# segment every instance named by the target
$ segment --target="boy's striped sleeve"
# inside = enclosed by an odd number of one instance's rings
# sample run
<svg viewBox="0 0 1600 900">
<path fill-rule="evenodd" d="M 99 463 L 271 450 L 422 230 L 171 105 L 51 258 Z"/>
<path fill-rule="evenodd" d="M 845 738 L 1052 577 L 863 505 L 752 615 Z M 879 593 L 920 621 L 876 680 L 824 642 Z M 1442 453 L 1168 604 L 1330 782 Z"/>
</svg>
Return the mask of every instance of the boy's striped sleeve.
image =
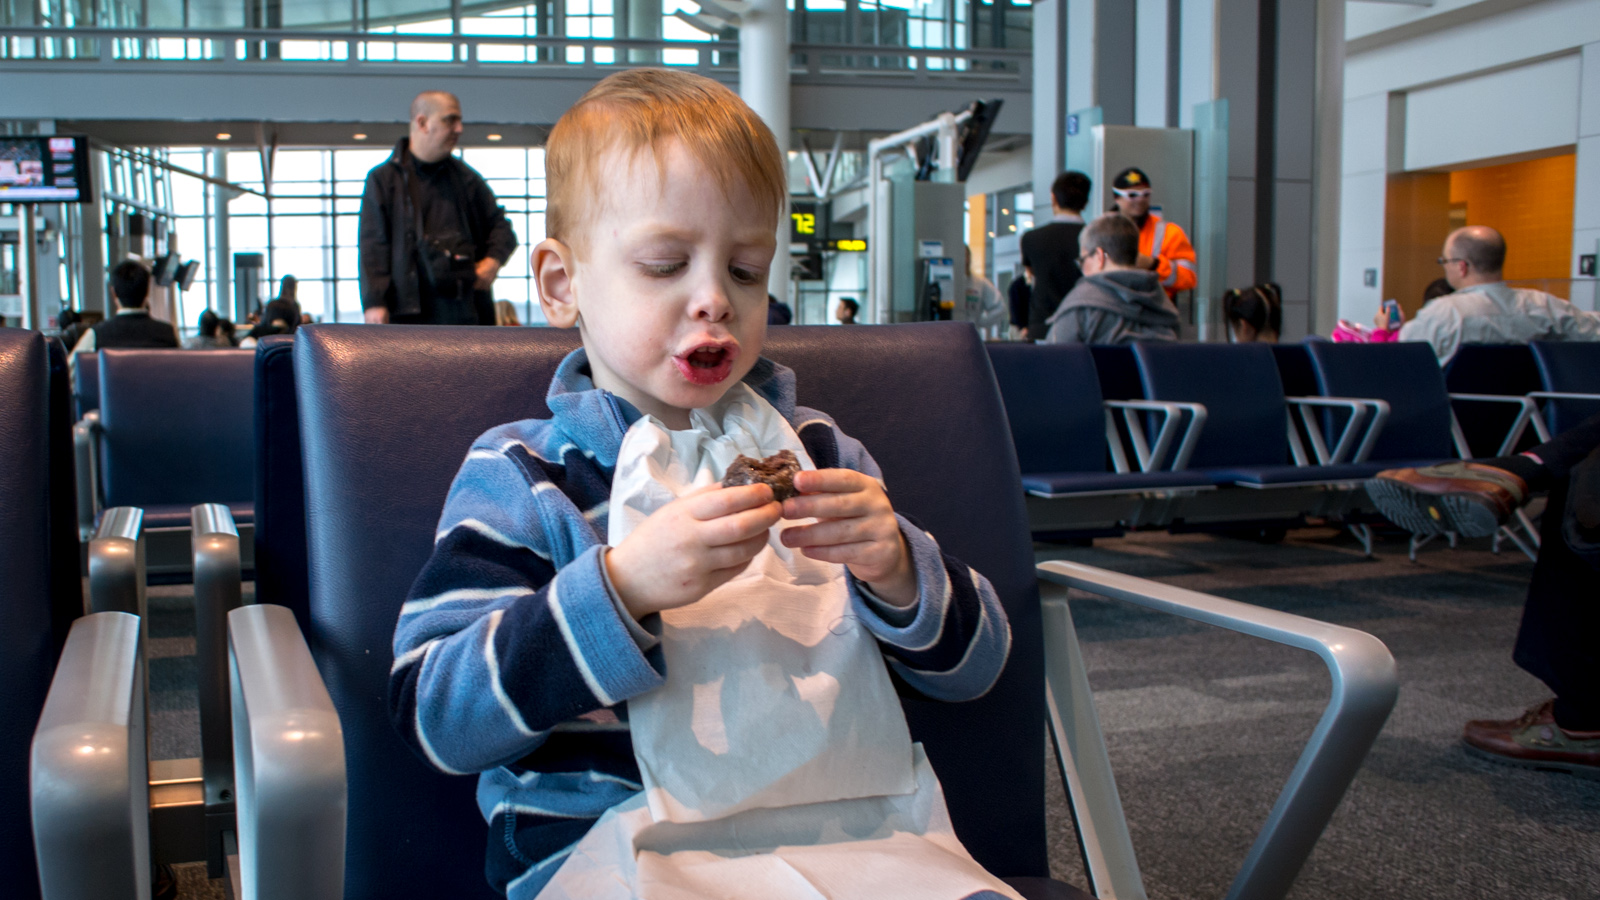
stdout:
<svg viewBox="0 0 1600 900">
<path fill-rule="evenodd" d="M 480 771 L 517 760 L 539 746 L 553 726 L 658 686 L 663 679 L 660 657 L 615 602 L 604 570 L 603 549 L 578 505 L 548 478 L 554 466 L 523 445 L 485 447 L 482 442 L 470 452 L 449 492 L 433 552 L 413 586 L 397 624 L 389 692 L 392 721 L 413 749 L 440 771 L 458 773 Z"/>
</svg>

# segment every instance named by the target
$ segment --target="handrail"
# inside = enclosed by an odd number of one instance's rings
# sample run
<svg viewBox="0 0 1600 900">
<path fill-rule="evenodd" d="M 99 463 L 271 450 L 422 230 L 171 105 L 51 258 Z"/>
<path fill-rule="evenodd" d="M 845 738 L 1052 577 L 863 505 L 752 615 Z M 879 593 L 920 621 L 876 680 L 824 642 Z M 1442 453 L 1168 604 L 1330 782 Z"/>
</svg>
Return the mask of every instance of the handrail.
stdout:
<svg viewBox="0 0 1600 900">
<path fill-rule="evenodd" d="M 1044 604 L 1065 611 L 1065 588 L 1073 588 L 1315 653 L 1326 663 L 1332 679 L 1329 702 L 1227 894 L 1228 900 L 1275 900 L 1286 894 L 1331 817 L 1391 711 L 1399 691 L 1393 656 L 1379 639 L 1358 630 L 1070 562 L 1050 561 L 1037 566 L 1039 578 L 1055 588 Z M 1115 876 L 1121 867 L 1133 875 L 1123 880 L 1129 896 L 1140 894 L 1136 863 L 1118 853 L 1107 854 L 1101 870 Z M 1110 800 L 1116 797 L 1102 742 L 1089 748 L 1089 761 L 1104 770 L 1098 777 L 1110 786 Z M 1119 808 L 1108 813 L 1105 806 L 1093 811 L 1109 822 L 1114 837 L 1120 823 L 1124 839 L 1112 841 L 1112 850 L 1127 842 Z M 1051 686 L 1056 704 L 1082 692 L 1062 689 L 1060 697 Z"/>
<path fill-rule="evenodd" d="M 60 28 L 44 26 L 0 26 L 0 40 L 106 41 L 80 55 L 46 56 L 13 54 L 0 43 L 0 62 L 39 62 L 122 64 L 137 62 L 240 65 L 263 62 L 301 66 L 406 65 L 483 67 L 490 70 L 518 65 L 557 70 L 633 65 L 629 51 L 696 51 L 696 62 L 681 67 L 735 73 L 738 63 L 724 58 L 713 65 L 709 53 L 736 54 L 740 46 L 732 41 L 501 35 L 459 33 L 439 34 L 270 29 L 119 28 Z M 971 77 L 1032 82 L 1027 68 L 1032 55 L 1030 50 L 955 48 L 924 48 L 867 44 L 791 44 L 791 57 L 803 57 L 804 63 L 790 63 L 795 76 L 826 76 L 830 71 L 875 72 L 894 77 Z M 115 55 L 113 42 L 127 40 L 152 40 L 215 41 L 216 56 L 145 56 L 121 59 Z M 240 56 L 240 44 L 291 43 L 347 44 L 346 56 L 332 59 L 277 58 L 259 61 Z M 357 45 L 385 45 L 418 44 L 458 47 L 446 60 L 410 60 L 363 59 Z M 569 48 L 583 49 L 581 61 L 568 61 L 563 53 L 551 53 L 549 59 L 530 61 L 480 60 L 479 46 L 509 46 L 557 51 Z M 867 58 L 897 58 L 914 63 L 906 68 L 876 69 L 870 66 L 822 65 L 821 57 L 830 55 Z M 930 68 L 917 60 L 1015 63 L 1016 70 Z M 596 49 L 617 50 L 615 62 L 601 62 L 594 59 Z"/>
</svg>

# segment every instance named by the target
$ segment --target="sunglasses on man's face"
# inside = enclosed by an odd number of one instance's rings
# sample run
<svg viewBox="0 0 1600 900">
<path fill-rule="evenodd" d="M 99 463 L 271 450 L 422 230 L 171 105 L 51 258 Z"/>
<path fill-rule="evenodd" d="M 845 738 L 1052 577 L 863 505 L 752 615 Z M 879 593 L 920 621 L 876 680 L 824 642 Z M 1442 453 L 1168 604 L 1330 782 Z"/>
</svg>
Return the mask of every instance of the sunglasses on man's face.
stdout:
<svg viewBox="0 0 1600 900">
<path fill-rule="evenodd" d="M 1121 189 L 1113 189 L 1115 195 L 1119 197 L 1130 199 L 1137 199 L 1148 198 L 1152 192 L 1148 189 L 1137 190 Z"/>
</svg>

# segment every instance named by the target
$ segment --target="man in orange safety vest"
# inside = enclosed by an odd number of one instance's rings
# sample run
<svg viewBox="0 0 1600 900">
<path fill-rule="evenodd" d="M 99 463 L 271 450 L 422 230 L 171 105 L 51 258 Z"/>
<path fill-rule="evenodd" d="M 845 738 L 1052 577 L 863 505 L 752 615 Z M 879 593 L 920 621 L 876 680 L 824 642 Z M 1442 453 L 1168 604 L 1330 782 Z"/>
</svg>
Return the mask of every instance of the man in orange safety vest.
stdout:
<svg viewBox="0 0 1600 900">
<path fill-rule="evenodd" d="M 1138 267 L 1154 271 L 1168 296 L 1172 297 L 1181 291 L 1194 289 L 1197 283 L 1196 253 L 1182 228 L 1151 212 L 1151 185 L 1148 176 L 1135 166 L 1118 173 L 1112 184 L 1115 205 L 1120 213 L 1140 227 Z"/>
</svg>

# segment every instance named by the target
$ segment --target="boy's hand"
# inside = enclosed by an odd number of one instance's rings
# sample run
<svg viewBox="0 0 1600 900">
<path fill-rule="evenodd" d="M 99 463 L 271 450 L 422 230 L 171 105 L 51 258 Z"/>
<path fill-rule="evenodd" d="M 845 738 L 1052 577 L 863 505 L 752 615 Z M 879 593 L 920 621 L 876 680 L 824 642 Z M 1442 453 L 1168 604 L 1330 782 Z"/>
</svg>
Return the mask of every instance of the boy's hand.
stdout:
<svg viewBox="0 0 1600 900">
<path fill-rule="evenodd" d="M 604 561 L 613 586 L 626 609 L 638 620 L 649 614 L 697 602 L 715 588 L 737 576 L 767 542 L 768 531 L 780 518 L 782 507 L 774 501 L 770 486 L 758 484 L 731 488 L 715 485 L 684 495 L 649 515 L 621 544 L 608 550 Z"/>
<path fill-rule="evenodd" d="M 879 598 L 901 609 L 911 606 L 918 598 L 915 573 L 892 506 L 878 480 L 850 469 L 805 470 L 795 475 L 795 486 L 802 494 L 783 502 L 784 518 L 817 518 L 816 523 L 788 528 L 781 533 L 783 545 L 800 549 L 809 558 L 846 565 L 855 577 L 867 583 Z"/>
</svg>

